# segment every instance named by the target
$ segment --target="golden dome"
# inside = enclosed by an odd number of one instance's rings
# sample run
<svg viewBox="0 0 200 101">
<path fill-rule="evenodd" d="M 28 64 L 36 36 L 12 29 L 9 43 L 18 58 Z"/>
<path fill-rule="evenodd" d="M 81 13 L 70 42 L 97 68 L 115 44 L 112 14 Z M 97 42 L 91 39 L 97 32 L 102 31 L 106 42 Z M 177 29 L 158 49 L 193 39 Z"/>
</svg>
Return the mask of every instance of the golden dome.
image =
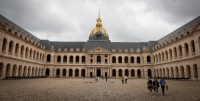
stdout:
<svg viewBox="0 0 200 101">
<path fill-rule="evenodd" d="M 91 31 L 90 36 L 91 36 L 95 35 L 99 30 L 103 35 L 108 36 L 107 32 L 102 26 L 101 20 L 102 21 L 100 17 L 100 11 L 99 14 L 96 24 L 96 27 Z"/>
</svg>

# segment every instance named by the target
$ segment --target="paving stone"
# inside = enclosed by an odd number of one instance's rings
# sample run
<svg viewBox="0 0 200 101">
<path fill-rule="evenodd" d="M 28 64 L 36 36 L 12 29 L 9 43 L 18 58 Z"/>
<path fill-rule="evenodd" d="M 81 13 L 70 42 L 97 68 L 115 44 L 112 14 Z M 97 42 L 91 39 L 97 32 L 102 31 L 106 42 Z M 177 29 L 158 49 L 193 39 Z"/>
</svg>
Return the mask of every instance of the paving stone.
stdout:
<svg viewBox="0 0 200 101">
<path fill-rule="evenodd" d="M 0 80 L 0 101 L 200 101 L 200 82 L 190 81 L 181 81 L 165 80 L 169 86 L 169 90 L 166 90 L 165 95 L 166 96 L 162 96 L 161 92 L 161 88 L 159 88 L 159 94 L 149 94 L 146 83 L 148 81 L 145 79 L 129 79 L 127 84 L 122 84 L 120 79 L 108 79 L 108 83 L 104 80 L 100 79 L 99 82 L 95 82 L 95 80 L 91 78 L 84 79 L 76 78 L 42 78 L 40 79 L 34 79 L 12 80 Z"/>
</svg>

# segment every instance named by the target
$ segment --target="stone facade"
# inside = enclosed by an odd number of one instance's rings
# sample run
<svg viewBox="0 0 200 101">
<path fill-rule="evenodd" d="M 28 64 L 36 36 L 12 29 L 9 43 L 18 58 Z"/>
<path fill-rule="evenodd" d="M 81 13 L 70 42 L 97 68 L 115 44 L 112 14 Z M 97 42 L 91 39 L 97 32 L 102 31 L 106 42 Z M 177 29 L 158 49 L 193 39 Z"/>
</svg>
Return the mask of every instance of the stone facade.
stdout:
<svg viewBox="0 0 200 101">
<path fill-rule="evenodd" d="M 171 77 L 182 78 L 182 77 L 200 80 L 200 22 L 193 26 L 189 28 L 191 28 L 188 33 L 184 33 L 175 37 L 170 37 L 166 38 L 166 42 L 162 43 L 156 42 L 156 44 L 151 47 L 151 49 L 146 46 L 141 46 L 142 48 L 137 48 L 123 49 L 125 48 L 112 49 L 110 50 L 100 46 L 96 46 L 93 48 L 88 50 L 84 48 L 79 47 L 73 48 L 65 47 L 67 48 L 59 48 L 52 45 L 49 50 L 46 45 L 36 39 L 25 34 L 19 30 L 17 32 L 13 27 L 13 25 L 9 25 L 1 20 L 0 22 L 0 77 L 3 78 L 11 76 L 37 76 L 60 77 L 92 77 L 96 75 L 99 76 L 106 76 L 116 78 L 126 75 L 130 78 L 137 78 L 139 77 L 144 78 L 148 76 L 155 77 Z M 96 33 L 91 33 L 90 38 L 93 40 L 88 40 L 88 42 L 99 41 L 99 35 L 105 35 L 103 41 L 110 42 L 107 34 L 96 31 L 98 33 L 97 40 L 92 36 Z M 93 32 L 100 27 L 101 22 L 99 22 L 95 29 L 92 30 Z"/>
</svg>

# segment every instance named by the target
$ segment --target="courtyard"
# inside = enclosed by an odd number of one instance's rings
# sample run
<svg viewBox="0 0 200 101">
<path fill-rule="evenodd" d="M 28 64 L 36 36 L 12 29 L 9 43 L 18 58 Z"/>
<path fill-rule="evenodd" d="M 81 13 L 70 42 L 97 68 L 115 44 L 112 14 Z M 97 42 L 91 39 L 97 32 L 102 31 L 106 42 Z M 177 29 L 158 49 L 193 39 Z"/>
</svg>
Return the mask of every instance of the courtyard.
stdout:
<svg viewBox="0 0 200 101">
<path fill-rule="evenodd" d="M 80 78 L 42 78 L 38 79 L 32 79 L 10 80 L 0 80 L 0 101 L 200 101 L 200 82 L 192 81 L 181 81 L 165 80 L 169 86 L 169 90 L 165 91 L 165 96 L 162 96 L 161 92 L 161 88 L 159 88 L 159 94 L 149 94 L 146 83 L 148 81 L 145 79 L 128 79 L 128 84 L 122 84 L 120 79 L 108 79 L 108 82 L 102 79 L 98 80 L 100 81 L 96 83 L 94 78 L 84 78 L 86 79 Z"/>
</svg>

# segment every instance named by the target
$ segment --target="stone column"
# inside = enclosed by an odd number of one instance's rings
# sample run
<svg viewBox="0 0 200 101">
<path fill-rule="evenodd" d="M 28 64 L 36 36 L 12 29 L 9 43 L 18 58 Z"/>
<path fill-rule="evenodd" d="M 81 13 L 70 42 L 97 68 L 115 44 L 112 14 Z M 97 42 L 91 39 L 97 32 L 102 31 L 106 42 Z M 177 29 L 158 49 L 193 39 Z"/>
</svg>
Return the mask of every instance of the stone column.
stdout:
<svg viewBox="0 0 200 101">
<path fill-rule="evenodd" d="M 137 70 L 135 70 L 135 77 L 137 78 L 138 77 Z"/>
<path fill-rule="evenodd" d="M 20 45 L 18 48 L 17 57 L 20 58 L 21 49 Z"/>
<path fill-rule="evenodd" d="M 6 76 L 6 67 L 2 67 L 3 71 L 2 69 L 2 78 L 5 78 Z"/>
<path fill-rule="evenodd" d="M 190 44 L 188 45 L 189 55 L 188 53 L 189 57 L 192 55 L 192 46 Z"/>
<path fill-rule="evenodd" d="M 194 76 L 194 68 L 195 67 L 191 66 L 191 79 L 194 80 L 195 79 Z"/>
<path fill-rule="evenodd" d="M 79 77 L 81 77 L 81 68 L 79 71 Z"/>
<path fill-rule="evenodd" d="M 69 77 L 69 69 L 66 69 L 66 77 Z"/>
<path fill-rule="evenodd" d="M 199 39 L 195 40 L 195 51 L 196 55 L 200 55 L 200 49 L 199 51 L 200 47 L 200 43 L 199 45 L 200 42 L 197 40 Z M 199 77 L 200 79 L 200 76 L 198 76 Z M 198 71 L 198 73 L 199 73 L 199 72 Z"/>
<path fill-rule="evenodd" d="M 82 57 L 80 55 L 79 60 L 79 64 L 82 64 Z"/>
<path fill-rule="evenodd" d="M 48 68 L 50 69 L 50 73 L 49 76 L 52 77 L 54 76 L 54 72 L 53 68 Z"/>
<path fill-rule="evenodd" d="M 0 53 L 2 53 L 3 40 L 2 36 L 1 38 L 0 36 Z M 4 34 L 0 32 L 0 35 L 2 35 Z"/>
<path fill-rule="evenodd" d="M 198 80 L 200 80 L 200 67 L 197 67 L 197 69 L 198 75 L 197 73 L 198 77 Z M 197 64 L 197 66 L 198 66 L 198 65 Z"/>
<path fill-rule="evenodd" d="M 188 78 L 189 77 L 188 72 L 185 66 L 184 70 L 184 74 L 185 78 Z"/>
<path fill-rule="evenodd" d="M 61 56 L 61 64 L 63 64 L 63 56 Z"/>
<path fill-rule="evenodd" d="M 118 73 L 119 69 L 116 69 L 116 78 L 120 77 L 119 76 L 119 71 Z"/>
<path fill-rule="evenodd" d="M 24 76 L 29 76 L 27 75 L 28 71 L 28 68 L 26 68 L 24 72 Z"/>
<path fill-rule="evenodd" d="M 70 56 L 67 56 L 67 64 L 69 64 L 70 60 Z"/>
<path fill-rule="evenodd" d="M 128 72 L 129 76 L 128 76 L 130 79 L 131 75 L 131 69 L 128 69 Z"/>
<path fill-rule="evenodd" d="M 77 57 L 73 56 L 73 64 L 77 63 L 76 62 L 75 60 L 77 60 L 75 58 Z"/>
<path fill-rule="evenodd" d="M 186 55 L 185 50 L 185 46 L 182 47 L 182 52 L 183 54 L 182 55 L 184 59 Z"/>
<path fill-rule="evenodd" d="M 64 76 L 63 75 L 62 72 L 63 74 L 63 69 L 60 69 L 60 77 Z"/>
</svg>

